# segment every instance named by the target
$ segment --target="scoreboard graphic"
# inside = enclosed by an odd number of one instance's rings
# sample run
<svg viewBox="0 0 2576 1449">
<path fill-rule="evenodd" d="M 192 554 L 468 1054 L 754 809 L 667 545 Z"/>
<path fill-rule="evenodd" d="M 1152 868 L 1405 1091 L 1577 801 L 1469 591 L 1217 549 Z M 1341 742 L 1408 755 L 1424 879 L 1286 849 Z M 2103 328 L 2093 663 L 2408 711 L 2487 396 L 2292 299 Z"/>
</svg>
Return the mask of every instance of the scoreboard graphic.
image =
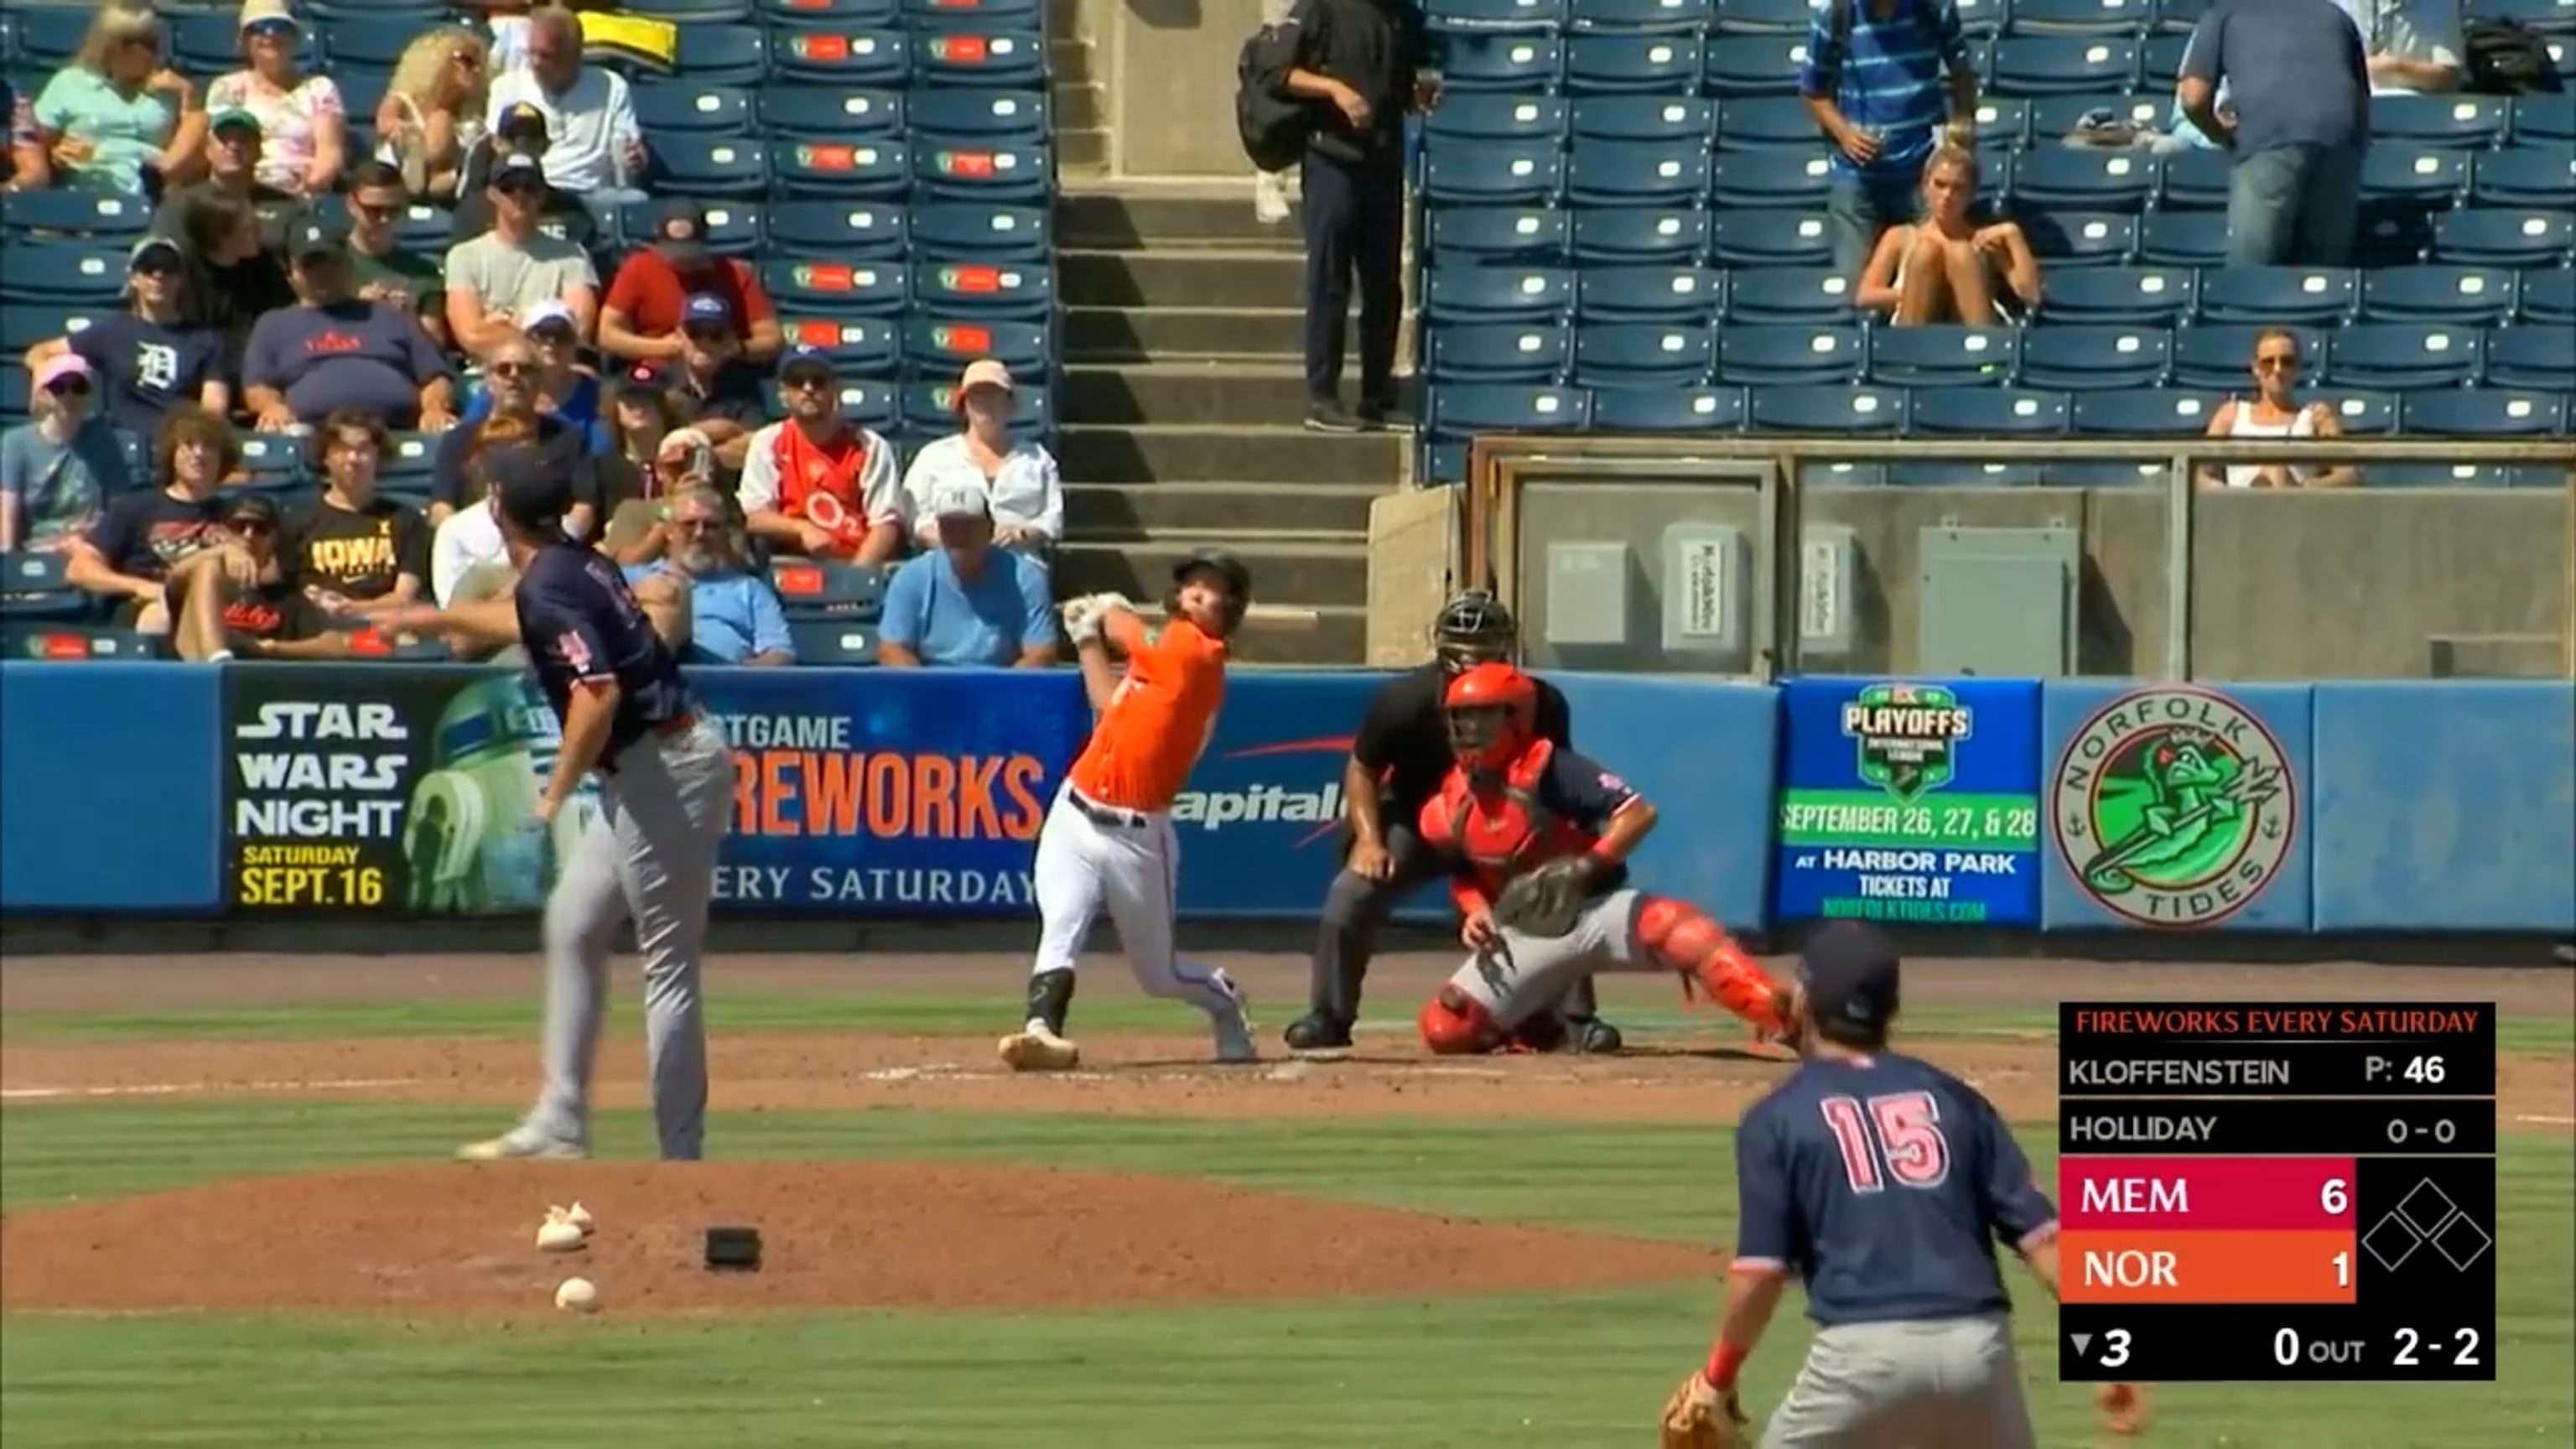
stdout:
<svg viewBox="0 0 2576 1449">
<path fill-rule="evenodd" d="M 2492 1381 L 2495 1377 L 2495 1008 L 2492 1003 L 2223 1004 L 2078 1002 L 2060 1005 L 2060 1369 L 2064 1381 Z"/>
</svg>

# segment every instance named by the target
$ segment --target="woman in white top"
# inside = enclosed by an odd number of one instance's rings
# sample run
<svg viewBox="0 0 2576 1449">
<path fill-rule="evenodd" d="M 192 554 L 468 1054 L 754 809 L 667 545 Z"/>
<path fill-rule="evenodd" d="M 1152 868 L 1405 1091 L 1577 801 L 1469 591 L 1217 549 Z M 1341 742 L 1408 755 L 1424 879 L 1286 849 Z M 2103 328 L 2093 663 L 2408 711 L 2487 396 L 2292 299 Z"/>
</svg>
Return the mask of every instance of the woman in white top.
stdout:
<svg viewBox="0 0 2576 1449">
<path fill-rule="evenodd" d="M 2287 329 L 2267 328 L 2257 334 L 2252 371 L 2257 386 L 2251 399 L 2231 396 L 2211 415 L 2208 437 L 2232 439 L 2291 438 L 2336 438 L 2343 432 L 2333 409 L 2324 403 L 2299 404 L 2295 392 L 2302 361 L 2298 337 Z M 2355 482 L 2358 470 L 2349 465 L 2304 466 L 2281 464 L 2203 465 L 2198 471 L 2200 485 L 2212 488 L 2343 487 Z"/>
<path fill-rule="evenodd" d="M 960 424 L 959 431 L 925 446 L 912 462 L 903 481 L 917 542 L 924 548 L 938 547 L 938 525 L 929 501 L 944 485 L 968 481 L 988 491 L 995 528 L 993 543 L 1040 558 L 1060 540 L 1063 529 L 1062 483 L 1056 462 L 1043 446 L 1011 438 L 1009 428 L 1013 410 L 1013 381 L 1005 365 L 991 358 L 971 362 L 960 377 L 955 405 Z"/>
<path fill-rule="evenodd" d="M 414 198 L 454 199 L 467 156 L 482 138 L 488 90 L 486 41 L 475 32 L 461 26 L 436 26 L 420 35 L 403 51 L 375 117 L 380 159 L 399 168 Z"/>
</svg>

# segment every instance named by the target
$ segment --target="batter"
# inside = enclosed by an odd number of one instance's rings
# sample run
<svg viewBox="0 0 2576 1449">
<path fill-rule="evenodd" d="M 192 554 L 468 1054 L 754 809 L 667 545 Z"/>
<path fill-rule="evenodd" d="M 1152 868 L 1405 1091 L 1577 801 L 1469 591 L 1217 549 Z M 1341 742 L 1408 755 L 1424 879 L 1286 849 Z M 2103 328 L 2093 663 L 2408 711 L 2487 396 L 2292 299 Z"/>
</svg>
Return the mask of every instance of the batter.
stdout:
<svg viewBox="0 0 2576 1449">
<path fill-rule="evenodd" d="M 1041 827 L 1033 874 L 1042 927 L 1028 988 L 1025 1027 L 998 1043 L 1002 1060 L 1017 1071 L 1067 1070 L 1079 1065 L 1079 1048 L 1064 1035 L 1080 951 L 1096 916 L 1105 910 L 1115 925 L 1138 983 L 1150 994 L 1190 1002 L 1208 1014 L 1220 1063 L 1257 1060 L 1242 994 L 1223 970 L 1188 967 L 1175 954 L 1177 844 L 1169 809 L 1213 734 L 1225 687 L 1226 644 L 1252 601 L 1249 569 L 1229 553 L 1200 549 L 1176 567 L 1163 625 L 1151 628 L 1126 601 L 1111 594 L 1069 602 L 1065 622 L 1099 720 Z M 1128 663 L 1122 678 L 1109 660 L 1113 647 Z"/>
</svg>

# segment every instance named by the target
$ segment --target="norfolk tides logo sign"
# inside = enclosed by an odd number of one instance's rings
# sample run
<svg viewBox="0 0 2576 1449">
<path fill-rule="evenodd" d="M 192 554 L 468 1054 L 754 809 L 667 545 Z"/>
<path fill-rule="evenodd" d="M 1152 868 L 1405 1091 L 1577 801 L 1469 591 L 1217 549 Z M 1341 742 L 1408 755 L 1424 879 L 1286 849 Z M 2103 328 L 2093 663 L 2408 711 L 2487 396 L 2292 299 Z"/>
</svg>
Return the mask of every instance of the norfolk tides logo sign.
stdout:
<svg viewBox="0 0 2576 1449">
<path fill-rule="evenodd" d="M 1947 687 L 1925 684 L 1890 683 L 1869 685 L 1841 709 L 1841 732 L 1857 744 L 1857 774 L 1862 781 L 1881 788 L 1902 804 L 1910 804 L 1951 782 L 1955 776 L 1955 745 L 1972 734 L 1972 715 Z"/>
<path fill-rule="evenodd" d="M 2113 699 L 2073 732 L 2051 779 L 2050 824 L 2061 857 L 2086 894 L 2116 915 L 2149 926 L 2184 928 L 2214 925 L 2250 905 L 2280 873 L 2294 837 L 2297 788 L 2282 747 L 2258 718 L 2223 694 L 2191 686 L 2150 686 Z"/>
</svg>

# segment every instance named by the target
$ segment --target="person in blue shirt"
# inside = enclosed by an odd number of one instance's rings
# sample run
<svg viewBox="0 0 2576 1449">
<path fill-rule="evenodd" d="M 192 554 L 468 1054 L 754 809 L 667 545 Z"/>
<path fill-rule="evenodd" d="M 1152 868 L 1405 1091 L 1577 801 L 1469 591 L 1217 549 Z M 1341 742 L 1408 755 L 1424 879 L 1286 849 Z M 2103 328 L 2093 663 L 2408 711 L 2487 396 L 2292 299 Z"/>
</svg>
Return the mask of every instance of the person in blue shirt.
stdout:
<svg viewBox="0 0 2576 1449">
<path fill-rule="evenodd" d="M 797 661 L 782 604 L 768 582 L 744 567 L 733 539 L 723 497 L 711 488 L 695 487 L 678 494 L 669 504 L 669 517 L 657 526 L 665 533 L 660 563 L 631 566 L 625 572 L 643 600 L 647 583 L 658 575 L 685 580 L 687 601 L 681 637 L 685 640 L 683 663 L 782 667 Z"/>
<path fill-rule="evenodd" d="M 540 411 L 579 432 L 585 449 L 595 456 L 609 451 L 610 439 L 600 378 L 579 365 L 580 341 L 576 316 L 570 307 L 551 299 L 529 308 L 523 334 L 534 349 L 538 371 L 535 386 Z M 489 388 L 478 389 L 458 421 L 472 425 L 491 413 L 494 402 Z"/>
<path fill-rule="evenodd" d="M 2019 1381 L 1995 1243 L 2009 1244 L 2053 1296 L 2058 1291 L 2057 1213 L 2012 1134 L 1986 1097 L 1937 1066 L 1886 1048 L 1899 997 L 1899 960 L 1885 935 L 1857 922 L 1835 922 L 1807 945 L 1791 1006 L 1803 1063 L 1745 1112 L 1737 1131 L 1738 1233 L 1717 1340 L 1705 1366 L 1685 1379 L 1665 1409 L 1665 1443 L 1692 1442 L 1675 1428 L 1721 1416 L 1742 1424 L 1735 1378 L 1761 1338 L 1794 1272 L 1802 1281 L 1816 1330 L 1803 1368 L 1760 1440 L 1765 1447 L 1908 1443 L 1920 1449 L 2031 1449 L 2037 1442 Z M 2104 1385 L 2099 1401 L 2114 1430 L 2135 1427 L 2135 1386 Z"/>
<path fill-rule="evenodd" d="M 884 600 L 878 662 L 893 667 L 948 666 L 1050 667 L 1059 661 L 1061 643 L 1045 564 L 1018 551 L 994 547 L 989 495 L 981 485 L 965 481 L 941 487 L 928 503 L 936 520 L 940 548 L 908 560 L 894 571 Z"/>
<path fill-rule="evenodd" d="M 1845 278 L 1857 278 L 1882 232 L 1892 225 L 1919 220 L 1921 171 L 1942 138 L 1960 147 L 1972 146 L 1978 81 L 1952 0 L 1822 0 L 1813 12 L 1798 91 L 1833 150 L 1826 222 L 1835 271 Z"/>
</svg>

